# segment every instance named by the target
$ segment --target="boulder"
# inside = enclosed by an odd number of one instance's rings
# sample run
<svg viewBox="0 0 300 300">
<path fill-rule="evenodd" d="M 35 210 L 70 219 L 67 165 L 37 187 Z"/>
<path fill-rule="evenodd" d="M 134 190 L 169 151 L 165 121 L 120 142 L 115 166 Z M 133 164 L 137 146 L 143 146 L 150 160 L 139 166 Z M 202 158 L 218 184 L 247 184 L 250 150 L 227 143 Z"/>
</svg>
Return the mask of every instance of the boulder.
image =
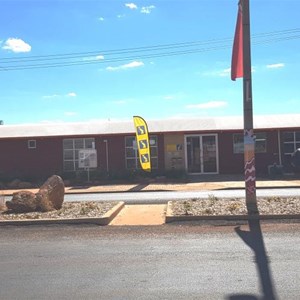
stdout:
<svg viewBox="0 0 300 300">
<path fill-rule="evenodd" d="M 36 197 L 38 204 L 38 208 L 42 211 L 46 211 L 57 210 L 61 209 L 64 200 L 64 196 L 65 188 L 62 178 L 56 175 L 52 175 L 41 187 L 40 190 L 36 193 Z"/>
<path fill-rule="evenodd" d="M 38 207 L 37 199 L 35 194 L 29 191 L 20 191 L 13 193 L 12 200 L 8 201 L 6 201 L 6 205 L 9 210 L 16 213 L 23 213 L 36 211 Z"/>
</svg>

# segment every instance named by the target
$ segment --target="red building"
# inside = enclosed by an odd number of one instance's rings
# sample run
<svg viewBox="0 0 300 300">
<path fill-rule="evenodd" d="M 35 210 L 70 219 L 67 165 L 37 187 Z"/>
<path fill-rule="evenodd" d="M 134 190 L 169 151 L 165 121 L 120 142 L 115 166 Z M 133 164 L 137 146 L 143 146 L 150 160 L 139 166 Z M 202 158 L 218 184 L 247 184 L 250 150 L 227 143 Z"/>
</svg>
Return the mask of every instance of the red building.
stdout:
<svg viewBox="0 0 300 300">
<path fill-rule="evenodd" d="M 79 149 L 97 149 L 97 168 L 91 171 L 100 174 L 107 174 L 121 176 L 139 168 L 138 155 L 135 143 L 135 135 L 133 121 L 103 121 L 80 123 L 54 123 L 27 125 L 0 125 L 0 179 L 5 180 L 17 178 L 30 180 L 47 177 L 54 174 L 62 175 L 66 177 L 82 170 L 79 166 Z M 243 174 L 244 157 L 243 152 L 243 117 L 222 117 L 216 118 L 147 120 L 150 135 L 151 157 L 152 166 L 154 174 L 163 174 L 171 170 L 179 170 L 191 174 Z M 267 116 L 254 116 L 254 129 L 256 137 L 256 166 L 257 174 L 268 174 L 268 166 L 275 164 L 282 166 L 284 170 L 289 171 L 289 162 L 291 154 L 300 146 L 300 115 L 271 115 Z"/>
</svg>

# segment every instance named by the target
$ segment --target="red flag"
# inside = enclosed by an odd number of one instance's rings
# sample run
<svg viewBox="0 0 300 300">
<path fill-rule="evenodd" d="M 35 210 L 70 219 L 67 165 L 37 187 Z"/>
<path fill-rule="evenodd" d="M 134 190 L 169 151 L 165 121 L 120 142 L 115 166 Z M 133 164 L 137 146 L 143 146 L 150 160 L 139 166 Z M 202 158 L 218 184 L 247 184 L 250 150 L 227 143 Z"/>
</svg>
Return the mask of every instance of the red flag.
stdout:
<svg viewBox="0 0 300 300">
<path fill-rule="evenodd" d="M 236 80 L 236 78 L 239 78 L 243 77 L 243 32 L 242 11 L 242 1 L 239 1 L 238 8 L 238 13 L 234 39 L 232 55 L 231 68 L 231 78 L 232 80 Z"/>
</svg>

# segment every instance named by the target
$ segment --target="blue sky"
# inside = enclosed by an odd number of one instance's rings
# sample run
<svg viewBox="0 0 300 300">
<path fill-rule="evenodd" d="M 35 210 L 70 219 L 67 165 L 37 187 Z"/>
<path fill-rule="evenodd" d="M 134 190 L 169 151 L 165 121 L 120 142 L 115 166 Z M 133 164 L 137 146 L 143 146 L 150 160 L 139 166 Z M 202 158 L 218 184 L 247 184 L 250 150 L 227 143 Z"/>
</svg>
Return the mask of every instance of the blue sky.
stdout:
<svg viewBox="0 0 300 300">
<path fill-rule="evenodd" d="M 6 124 L 14 124 L 62 121 L 73 122 L 101 119 L 131 119 L 133 115 L 139 115 L 146 119 L 158 119 L 182 117 L 220 116 L 243 115 L 242 78 L 234 82 L 230 80 L 231 52 L 237 13 L 237 0 L 162 0 L 156 1 L 80 0 L 0 0 L 0 62 L 1 102 L 0 119 Z M 252 37 L 252 66 L 253 104 L 254 114 L 277 114 L 300 113 L 300 100 L 299 85 L 300 43 L 299 0 L 250 0 L 251 33 Z"/>
</svg>

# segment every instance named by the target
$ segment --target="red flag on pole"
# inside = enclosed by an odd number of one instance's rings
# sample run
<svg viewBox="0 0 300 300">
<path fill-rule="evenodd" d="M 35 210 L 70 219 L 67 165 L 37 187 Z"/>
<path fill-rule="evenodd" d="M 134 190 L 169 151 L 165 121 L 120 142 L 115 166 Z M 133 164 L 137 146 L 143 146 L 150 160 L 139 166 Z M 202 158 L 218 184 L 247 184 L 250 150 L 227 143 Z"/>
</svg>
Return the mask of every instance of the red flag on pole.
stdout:
<svg viewBox="0 0 300 300">
<path fill-rule="evenodd" d="M 243 32 L 242 11 L 242 6 L 241 1 L 239 1 L 238 8 L 238 13 L 234 39 L 232 55 L 231 68 L 231 80 L 236 80 L 236 78 L 240 78 L 243 77 Z"/>
</svg>

